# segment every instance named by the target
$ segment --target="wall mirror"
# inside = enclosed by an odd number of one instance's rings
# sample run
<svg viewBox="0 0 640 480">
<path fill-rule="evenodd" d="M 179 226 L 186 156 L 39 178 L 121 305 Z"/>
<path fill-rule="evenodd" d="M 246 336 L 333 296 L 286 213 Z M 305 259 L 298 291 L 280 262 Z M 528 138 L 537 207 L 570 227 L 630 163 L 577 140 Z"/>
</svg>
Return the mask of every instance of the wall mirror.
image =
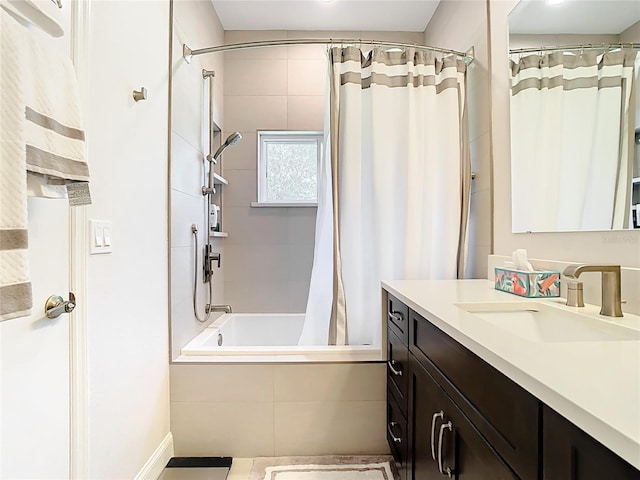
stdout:
<svg viewBox="0 0 640 480">
<path fill-rule="evenodd" d="M 512 200 L 512 229 L 514 233 L 627 229 L 640 227 L 640 51 L 640 2 L 607 0 L 567 0 L 563 2 L 543 0 L 521 0 L 509 15 L 511 142 Z"/>
</svg>

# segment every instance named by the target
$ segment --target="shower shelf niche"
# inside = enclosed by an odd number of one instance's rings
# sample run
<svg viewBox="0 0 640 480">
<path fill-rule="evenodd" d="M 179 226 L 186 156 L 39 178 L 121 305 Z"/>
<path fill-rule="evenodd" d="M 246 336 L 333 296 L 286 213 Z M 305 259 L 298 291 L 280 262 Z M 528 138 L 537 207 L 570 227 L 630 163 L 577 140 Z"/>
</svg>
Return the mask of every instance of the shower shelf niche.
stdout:
<svg viewBox="0 0 640 480">
<path fill-rule="evenodd" d="M 228 180 L 224 177 L 214 172 L 214 185 L 217 186 L 218 193 L 216 194 L 217 198 L 217 202 L 222 212 L 222 194 L 221 187 L 227 185 L 228 185 Z M 212 231 L 208 233 L 210 237 L 223 238 L 227 238 L 229 233 L 222 231 Z M 220 225 L 222 226 L 222 221 L 219 221 Z"/>
</svg>

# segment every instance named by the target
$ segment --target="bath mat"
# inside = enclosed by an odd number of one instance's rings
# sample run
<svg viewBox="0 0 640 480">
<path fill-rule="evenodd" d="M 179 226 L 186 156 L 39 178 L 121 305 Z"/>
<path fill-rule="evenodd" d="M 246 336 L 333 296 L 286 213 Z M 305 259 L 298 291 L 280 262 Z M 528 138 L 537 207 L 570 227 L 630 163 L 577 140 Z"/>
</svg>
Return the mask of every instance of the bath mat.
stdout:
<svg viewBox="0 0 640 480">
<path fill-rule="evenodd" d="M 391 456 L 333 456 L 297 457 L 266 457 L 254 459 L 252 469 L 248 480 L 397 480 L 398 476 L 393 465 L 393 460 Z"/>
</svg>

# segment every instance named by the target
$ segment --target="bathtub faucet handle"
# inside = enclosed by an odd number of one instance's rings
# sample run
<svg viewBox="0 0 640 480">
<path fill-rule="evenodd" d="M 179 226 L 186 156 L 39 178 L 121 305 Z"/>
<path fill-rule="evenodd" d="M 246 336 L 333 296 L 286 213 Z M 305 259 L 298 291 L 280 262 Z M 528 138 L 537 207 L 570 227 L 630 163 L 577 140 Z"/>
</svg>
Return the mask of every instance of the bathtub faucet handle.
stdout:
<svg viewBox="0 0 640 480">
<path fill-rule="evenodd" d="M 209 261 L 213 262 L 217 261 L 217 267 L 220 268 L 221 266 L 221 254 L 216 252 L 210 252 L 209 255 Z"/>
</svg>

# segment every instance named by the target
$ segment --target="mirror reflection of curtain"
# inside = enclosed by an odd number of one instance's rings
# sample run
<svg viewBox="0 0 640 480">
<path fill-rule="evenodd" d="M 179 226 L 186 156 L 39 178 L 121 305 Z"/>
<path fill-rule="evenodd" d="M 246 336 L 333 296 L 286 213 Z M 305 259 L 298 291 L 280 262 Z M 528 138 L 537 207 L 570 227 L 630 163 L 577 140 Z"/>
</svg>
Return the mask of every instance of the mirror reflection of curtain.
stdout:
<svg viewBox="0 0 640 480">
<path fill-rule="evenodd" d="M 634 109 L 631 103 L 634 63 L 637 51 L 621 51 L 604 53 L 593 51 L 575 55 L 564 52 L 528 55 L 511 61 L 512 204 L 513 232 L 534 231 L 602 230 L 628 228 L 633 144 L 630 140 L 634 126 Z"/>
<path fill-rule="evenodd" d="M 381 279 L 455 279 L 458 275 L 458 249 L 466 227 L 461 227 L 467 211 L 464 206 L 468 198 L 470 170 L 466 134 L 465 65 L 463 60 L 451 56 L 441 60 L 431 53 L 409 49 L 394 53 L 378 47 L 366 56 L 356 47 L 332 48 L 329 53 L 330 83 L 326 156 L 321 164 L 319 201 L 316 228 L 316 248 L 304 328 L 299 344 L 311 345 L 324 344 L 381 345 Z"/>
</svg>

